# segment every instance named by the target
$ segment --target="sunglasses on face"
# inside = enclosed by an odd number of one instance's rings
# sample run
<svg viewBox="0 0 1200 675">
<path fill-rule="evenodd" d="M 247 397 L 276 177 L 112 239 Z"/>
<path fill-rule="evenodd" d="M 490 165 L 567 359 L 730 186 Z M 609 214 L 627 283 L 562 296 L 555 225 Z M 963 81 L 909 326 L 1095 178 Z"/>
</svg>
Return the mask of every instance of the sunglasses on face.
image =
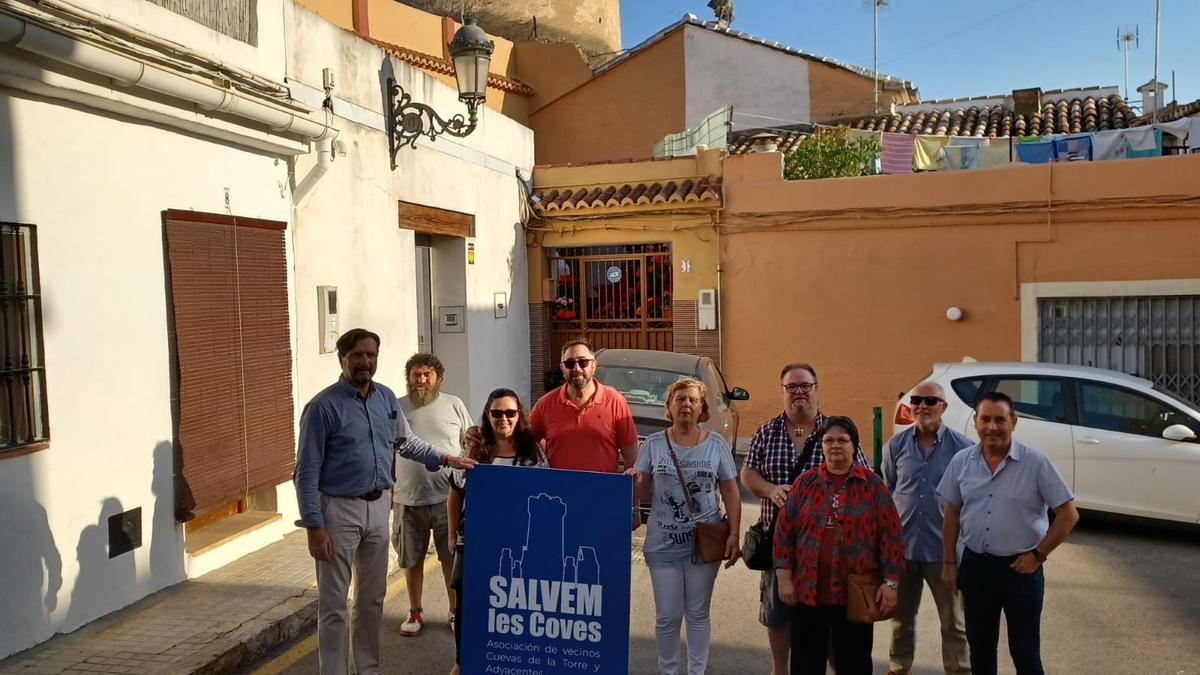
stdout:
<svg viewBox="0 0 1200 675">
<path fill-rule="evenodd" d="M 783 389 L 790 394 L 801 392 L 807 393 L 812 391 L 815 387 L 817 383 L 813 382 L 811 383 L 791 383 L 782 385 Z"/>
<path fill-rule="evenodd" d="M 917 406 L 923 403 L 929 407 L 933 407 L 945 401 L 937 396 L 912 396 L 910 399 L 910 405 Z"/>
<path fill-rule="evenodd" d="M 515 409 L 492 409 L 487 412 L 492 418 L 498 420 L 502 418 L 514 419 L 518 416 L 519 411 Z"/>
<path fill-rule="evenodd" d="M 570 358 L 562 361 L 562 365 L 569 370 L 574 370 L 577 365 L 582 370 L 586 369 L 593 361 L 593 359 L 583 358 Z"/>
</svg>

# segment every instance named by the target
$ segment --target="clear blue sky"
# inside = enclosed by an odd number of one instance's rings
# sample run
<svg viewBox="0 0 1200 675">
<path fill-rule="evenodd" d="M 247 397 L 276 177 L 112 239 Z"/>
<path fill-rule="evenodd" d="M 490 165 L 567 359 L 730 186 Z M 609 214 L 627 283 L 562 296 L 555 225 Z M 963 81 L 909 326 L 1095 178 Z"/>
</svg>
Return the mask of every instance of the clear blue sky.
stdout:
<svg viewBox="0 0 1200 675">
<path fill-rule="evenodd" d="M 1038 86 L 1047 89 L 1102 85 L 1123 85 L 1123 60 L 1116 41 L 1117 26 L 1139 24 L 1141 44 L 1129 57 L 1130 97 L 1137 98 L 1136 87 L 1152 79 L 1154 51 L 1154 0 L 912 0 L 892 0 L 880 11 L 879 72 L 911 80 L 918 86 L 923 100 L 1005 93 L 1013 89 Z M 736 0 L 733 28 L 770 40 L 868 68 L 872 65 L 872 0 Z M 1159 78 L 1170 86 L 1173 68 L 1177 90 L 1168 88 L 1167 98 L 1187 102 L 1200 98 L 1200 0 L 1162 0 Z M 630 48 L 690 12 L 707 21 L 714 17 L 705 0 L 621 0 L 622 46 Z"/>
</svg>

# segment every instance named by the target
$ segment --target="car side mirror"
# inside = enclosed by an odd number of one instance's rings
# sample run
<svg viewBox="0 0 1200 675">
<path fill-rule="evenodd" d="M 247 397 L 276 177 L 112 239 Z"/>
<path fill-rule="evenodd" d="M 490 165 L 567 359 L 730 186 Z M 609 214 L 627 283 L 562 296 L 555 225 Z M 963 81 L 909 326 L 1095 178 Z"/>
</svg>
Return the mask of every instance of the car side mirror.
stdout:
<svg viewBox="0 0 1200 675">
<path fill-rule="evenodd" d="M 1182 424 L 1176 424 L 1170 426 L 1163 430 L 1162 435 L 1163 438 L 1171 441 L 1191 441 L 1197 439 L 1197 434 L 1190 428 Z"/>
<path fill-rule="evenodd" d="M 736 401 L 745 401 L 750 399 L 750 395 L 748 391 L 739 387 L 734 387 L 729 393 L 729 399 Z"/>
</svg>

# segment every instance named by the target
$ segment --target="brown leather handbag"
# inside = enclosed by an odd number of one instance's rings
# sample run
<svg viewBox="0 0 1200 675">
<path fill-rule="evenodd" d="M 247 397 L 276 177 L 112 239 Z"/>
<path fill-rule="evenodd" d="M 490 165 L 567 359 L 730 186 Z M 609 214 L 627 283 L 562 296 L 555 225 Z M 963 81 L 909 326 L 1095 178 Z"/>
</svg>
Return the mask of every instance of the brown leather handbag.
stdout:
<svg viewBox="0 0 1200 675">
<path fill-rule="evenodd" d="M 663 433 L 679 480 L 694 528 L 692 551 L 692 562 L 715 563 L 726 559 L 726 544 L 730 535 L 730 525 L 724 514 L 718 523 L 705 523 L 697 520 L 690 492 L 683 475 L 679 461 L 669 437 L 668 431 Z"/>
<path fill-rule="evenodd" d="M 880 612 L 876 598 L 878 590 L 882 583 L 881 573 L 877 570 L 866 574 L 847 573 L 846 590 L 846 617 L 849 622 L 868 624 L 893 618 L 895 608 L 885 614 Z"/>
</svg>

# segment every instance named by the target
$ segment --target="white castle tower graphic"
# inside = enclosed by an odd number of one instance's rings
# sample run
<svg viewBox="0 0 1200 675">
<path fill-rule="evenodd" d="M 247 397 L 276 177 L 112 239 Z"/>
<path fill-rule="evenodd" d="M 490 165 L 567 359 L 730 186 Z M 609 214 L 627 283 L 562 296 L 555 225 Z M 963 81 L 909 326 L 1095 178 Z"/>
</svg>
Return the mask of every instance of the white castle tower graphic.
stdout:
<svg viewBox="0 0 1200 675">
<path fill-rule="evenodd" d="M 520 558 L 514 558 L 512 548 L 501 548 L 498 575 L 510 579 L 518 578 L 547 580 L 584 584 L 600 584 L 600 566 L 594 547 L 580 545 L 573 551 L 574 555 L 567 555 L 566 536 L 566 522 L 567 506 L 561 497 L 541 493 L 529 497 L 527 503 L 527 528 Z"/>
</svg>

